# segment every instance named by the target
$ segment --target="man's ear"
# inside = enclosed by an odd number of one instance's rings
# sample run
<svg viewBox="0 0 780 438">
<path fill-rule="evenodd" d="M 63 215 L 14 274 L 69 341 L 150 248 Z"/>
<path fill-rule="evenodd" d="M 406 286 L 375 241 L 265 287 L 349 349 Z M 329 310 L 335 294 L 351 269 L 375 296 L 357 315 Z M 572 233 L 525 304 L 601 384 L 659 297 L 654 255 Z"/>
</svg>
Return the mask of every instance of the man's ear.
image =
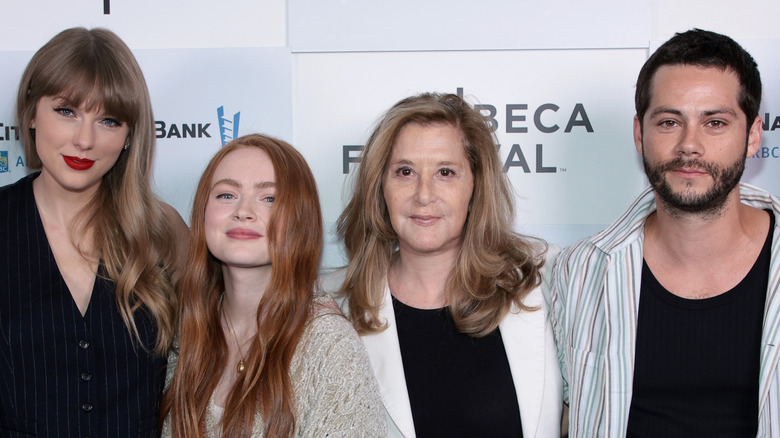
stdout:
<svg viewBox="0 0 780 438">
<path fill-rule="evenodd" d="M 633 122 L 633 134 L 635 145 L 637 152 L 641 155 L 643 154 L 642 141 L 642 127 L 639 118 L 635 115 Z"/>
<path fill-rule="evenodd" d="M 758 151 L 761 145 L 763 128 L 763 123 L 762 119 L 758 115 L 754 120 L 748 131 L 747 146 L 747 157 L 755 155 Z"/>
</svg>

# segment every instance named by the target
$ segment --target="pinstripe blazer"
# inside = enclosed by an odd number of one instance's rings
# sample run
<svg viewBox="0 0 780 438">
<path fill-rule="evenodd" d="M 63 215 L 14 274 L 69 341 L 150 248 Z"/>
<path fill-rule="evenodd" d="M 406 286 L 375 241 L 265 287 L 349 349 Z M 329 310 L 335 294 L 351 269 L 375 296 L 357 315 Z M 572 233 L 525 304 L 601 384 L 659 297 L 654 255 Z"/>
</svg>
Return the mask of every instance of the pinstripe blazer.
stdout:
<svg viewBox="0 0 780 438">
<path fill-rule="evenodd" d="M 553 270 L 552 307 L 552 322 L 565 381 L 564 399 L 570 402 L 570 438 L 625 437 L 632 394 L 633 368 L 643 252 L 644 220 L 656 209 L 654 193 L 649 187 L 623 215 L 607 229 L 566 249 L 560 255 Z M 772 236 L 772 251 L 760 355 L 759 419 L 758 437 L 780 437 L 780 374 L 778 367 L 780 336 L 780 199 L 744 182 L 740 187 L 741 202 L 758 208 L 773 210 L 776 220 Z"/>
<path fill-rule="evenodd" d="M 159 398 L 164 380 L 166 359 L 151 355 L 142 347 L 135 344 L 118 312 L 113 283 L 99 273 L 86 314 L 82 316 L 61 276 L 50 248 L 36 207 L 32 189 L 33 174 L 0 190 L 0 229 L 4 233 L 0 245 L 0 436 L 17 437 L 25 436 L 104 437 L 157 436 L 156 422 Z M 153 346 L 157 332 L 151 320 L 138 310 L 135 316 L 144 345 Z"/>
</svg>

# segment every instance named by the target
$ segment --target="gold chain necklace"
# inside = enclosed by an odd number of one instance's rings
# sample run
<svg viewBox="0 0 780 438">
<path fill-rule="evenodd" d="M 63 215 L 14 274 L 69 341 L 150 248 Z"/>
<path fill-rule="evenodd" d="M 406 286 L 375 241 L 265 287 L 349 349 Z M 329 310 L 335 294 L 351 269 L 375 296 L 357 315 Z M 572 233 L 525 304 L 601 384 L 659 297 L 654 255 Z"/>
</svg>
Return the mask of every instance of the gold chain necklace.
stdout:
<svg viewBox="0 0 780 438">
<path fill-rule="evenodd" d="M 237 365 L 236 369 L 237 373 L 241 374 L 246 370 L 244 359 L 245 355 L 236 335 L 229 317 L 222 307 L 222 300 L 224 296 L 224 292 L 220 298 L 219 306 L 222 315 L 228 325 L 229 330 L 231 333 L 235 341 L 240 354 L 240 359 Z"/>
</svg>

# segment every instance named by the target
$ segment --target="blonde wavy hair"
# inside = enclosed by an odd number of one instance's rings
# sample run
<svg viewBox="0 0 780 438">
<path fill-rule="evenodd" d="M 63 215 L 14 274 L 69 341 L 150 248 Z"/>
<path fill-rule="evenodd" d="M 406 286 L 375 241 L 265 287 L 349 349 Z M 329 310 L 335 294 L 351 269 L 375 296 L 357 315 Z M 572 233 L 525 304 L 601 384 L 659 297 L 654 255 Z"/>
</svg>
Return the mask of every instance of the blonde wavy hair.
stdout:
<svg viewBox="0 0 780 438">
<path fill-rule="evenodd" d="M 397 136 L 403 127 L 412 122 L 422 125 L 447 124 L 459 130 L 464 140 L 464 147 L 474 178 L 474 185 L 470 211 L 463 229 L 463 244 L 446 285 L 449 307 L 458 331 L 480 338 L 493 332 L 514 303 L 522 310 L 535 310 L 523 304 L 523 298 L 541 282 L 540 270 L 546 245 L 543 241 L 518 234 L 512 230 L 514 195 L 499 158 L 495 140 L 483 116 L 458 96 L 450 94 L 426 93 L 402 99 L 388 110 L 377 124 L 362 153 L 351 200 L 337 221 L 337 231 L 344 242 L 349 260 L 345 280 L 338 293 L 348 298 L 350 318 L 359 334 L 380 332 L 386 328 L 386 322 L 380 321 L 379 314 L 387 273 L 398 248 L 398 238 L 391 224 L 383 192 L 382 182 Z"/>
<path fill-rule="evenodd" d="M 175 300 L 170 270 L 175 256 L 174 233 L 161 203 L 152 193 L 150 180 L 155 141 L 154 121 L 149 94 L 142 72 L 131 51 L 117 35 L 105 29 L 72 28 L 59 33 L 35 53 L 22 75 L 17 97 L 16 115 L 22 136 L 28 167 L 39 170 L 42 166 L 35 142 L 35 130 L 31 128 L 39 100 L 44 96 L 60 97 L 69 105 L 104 111 L 130 127 L 127 141 L 129 147 L 122 151 L 116 163 L 103 177 L 98 190 L 89 204 L 77 215 L 72 232 L 87 231 L 93 235 L 93 248 L 78 247 L 83 253 L 94 252 L 103 261 L 107 275 L 116 285 L 116 297 L 122 319 L 134 338 L 141 342 L 134 315 L 139 310 L 147 312 L 156 325 L 157 337 L 153 349 L 156 354 L 166 355 L 174 336 Z"/>
</svg>

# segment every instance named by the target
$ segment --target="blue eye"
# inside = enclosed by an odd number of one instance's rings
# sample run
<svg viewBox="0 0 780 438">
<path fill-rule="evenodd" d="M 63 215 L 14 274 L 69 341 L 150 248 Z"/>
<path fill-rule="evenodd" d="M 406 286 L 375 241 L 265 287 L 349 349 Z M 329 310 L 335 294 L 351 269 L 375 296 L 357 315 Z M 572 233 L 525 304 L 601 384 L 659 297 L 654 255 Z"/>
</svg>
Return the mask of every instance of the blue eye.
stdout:
<svg viewBox="0 0 780 438">
<path fill-rule="evenodd" d="M 53 109 L 55 110 L 53 111 L 60 113 L 61 115 L 70 117 L 75 115 L 74 111 L 72 109 L 65 107 L 58 107 Z"/>
<path fill-rule="evenodd" d="M 275 202 L 275 196 L 267 196 L 262 198 L 263 201 L 271 203 Z"/>
<path fill-rule="evenodd" d="M 235 196 L 229 193 L 223 193 L 216 195 L 216 199 L 235 199 Z"/>
<path fill-rule="evenodd" d="M 103 124 L 110 127 L 120 127 L 122 126 L 122 122 L 112 118 L 104 118 L 102 121 Z"/>
</svg>

